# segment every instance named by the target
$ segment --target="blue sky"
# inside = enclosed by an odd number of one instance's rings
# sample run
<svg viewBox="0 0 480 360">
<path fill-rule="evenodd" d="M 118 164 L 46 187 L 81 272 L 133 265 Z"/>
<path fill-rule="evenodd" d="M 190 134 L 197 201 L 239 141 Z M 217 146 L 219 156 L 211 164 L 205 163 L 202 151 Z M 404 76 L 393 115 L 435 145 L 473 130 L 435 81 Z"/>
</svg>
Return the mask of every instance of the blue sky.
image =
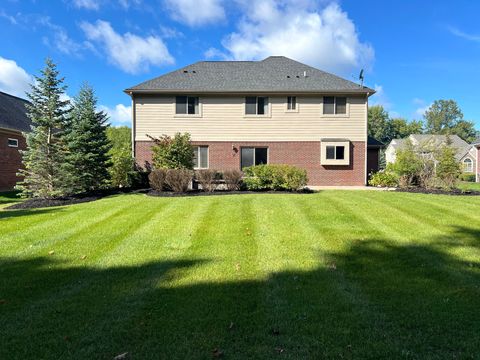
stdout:
<svg viewBox="0 0 480 360">
<path fill-rule="evenodd" d="M 480 1 L 368 1 L 258 0 L 254 2 L 246 0 L 56 0 L 3 0 L 0 5 L 0 90 L 22 96 L 32 75 L 42 68 L 45 57 L 50 56 L 58 65 L 69 86 L 68 95 L 73 97 L 84 80 L 94 85 L 102 109 L 108 111 L 114 125 L 129 124 L 130 99 L 122 89 L 199 60 L 220 59 L 256 60 L 272 55 L 284 55 L 352 80 L 357 77 L 360 69 L 365 68 L 365 83 L 379 92 L 370 101 L 385 106 L 392 116 L 420 119 L 424 110 L 435 99 L 456 99 L 463 111 L 466 119 L 474 121 L 480 130 L 480 110 L 477 97 L 480 80 L 480 29 L 477 18 L 480 11 Z"/>
</svg>

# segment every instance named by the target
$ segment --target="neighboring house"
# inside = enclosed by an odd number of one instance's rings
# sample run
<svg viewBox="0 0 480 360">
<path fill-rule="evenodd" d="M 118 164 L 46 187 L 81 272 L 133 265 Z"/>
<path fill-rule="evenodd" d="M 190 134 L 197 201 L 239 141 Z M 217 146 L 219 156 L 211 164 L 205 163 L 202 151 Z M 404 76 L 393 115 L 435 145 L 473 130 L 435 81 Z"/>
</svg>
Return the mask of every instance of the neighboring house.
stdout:
<svg viewBox="0 0 480 360">
<path fill-rule="evenodd" d="M 387 163 L 391 163 L 395 162 L 396 156 L 396 152 L 404 147 L 408 138 L 410 140 L 414 147 L 424 154 L 430 154 L 435 149 L 446 144 L 447 139 L 447 135 L 426 135 L 414 134 L 404 139 L 393 139 L 388 146 L 385 153 Z M 477 158 L 477 150 L 473 144 L 469 144 L 456 135 L 449 136 L 452 143 L 452 145 L 456 150 L 456 158 L 462 165 L 462 171 L 465 173 L 469 173 L 476 174 L 478 169 Z"/>
<path fill-rule="evenodd" d="M 19 179 L 16 175 L 22 164 L 20 150 L 26 149 L 26 143 L 24 138 L 22 132 L 30 131 L 30 121 L 27 115 L 26 105 L 28 101 L 0 91 L 0 190 L 11 190 Z"/>
<path fill-rule="evenodd" d="M 475 161 L 476 167 L 475 171 L 476 175 L 476 182 L 480 182 L 480 135 L 472 144 L 473 147 L 476 151 L 476 163 Z"/>
<path fill-rule="evenodd" d="M 282 56 L 273 56 L 260 61 L 202 61 L 145 82 L 124 91 L 132 97 L 133 119 L 133 150 L 137 163 L 144 167 L 150 165 L 152 156 L 150 136 L 173 135 L 177 132 L 190 132 L 195 150 L 195 168 L 240 169 L 247 166 L 265 163 L 294 165 L 308 170 L 309 185 L 365 185 L 367 173 L 367 115 L 368 99 L 373 90 Z"/>
</svg>

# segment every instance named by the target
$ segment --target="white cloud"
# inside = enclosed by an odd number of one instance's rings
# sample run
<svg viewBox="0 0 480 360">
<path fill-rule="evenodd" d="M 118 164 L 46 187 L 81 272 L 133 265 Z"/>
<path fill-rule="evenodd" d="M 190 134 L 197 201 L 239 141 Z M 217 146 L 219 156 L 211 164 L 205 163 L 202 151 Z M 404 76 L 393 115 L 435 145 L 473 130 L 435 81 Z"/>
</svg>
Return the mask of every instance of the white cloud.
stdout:
<svg viewBox="0 0 480 360">
<path fill-rule="evenodd" d="M 141 2 L 141 0 L 118 0 L 119 4 L 126 10 L 130 8 L 131 5 L 139 5 Z"/>
<path fill-rule="evenodd" d="M 225 20 L 225 12 L 222 4 L 222 0 L 165 0 L 165 3 L 170 12 L 172 18 L 179 22 L 184 23 L 190 26 L 198 26 Z"/>
<path fill-rule="evenodd" d="M 380 105 L 384 107 L 387 111 L 391 108 L 391 102 L 390 102 L 388 97 L 386 94 L 382 85 L 375 84 L 373 89 L 377 92 L 369 99 L 370 104 L 373 105 Z"/>
<path fill-rule="evenodd" d="M 416 110 L 414 112 L 414 118 L 418 118 L 422 119 L 425 113 L 433 104 L 434 103 L 428 103 L 424 100 L 420 98 L 414 98 L 412 102 L 413 102 L 413 104 L 417 106 Z"/>
<path fill-rule="evenodd" d="M 0 18 L 4 18 L 9 21 L 12 25 L 17 25 L 17 19 L 15 17 L 8 14 L 3 10 L 0 10 Z"/>
<path fill-rule="evenodd" d="M 450 26 L 449 25 L 448 29 L 450 32 L 452 34 L 458 37 L 471 41 L 476 42 L 480 42 L 480 35 L 473 34 L 469 34 L 458 29 L 454 27 Z"/>
<path fill-rule="evenodd" d="M 148 69 L 150 65 L 157 65 L 170 64 L 174 63 L 174 59 L 170 54 L 162 39 L 156 36 L 149 36 L 145 38 L 132 34 L 128 32 L 122 35 L 116 32 L 107 21 L 97 20 L 94 24 L 86 22 L 81 23 L 81 27 L 90 41 L 95 42 L 98 46 L 97 50 L 104 51 L 108 57 L 108 61 L 128 73 L 137 73 Z"/>
<path fill-rule="evenodd" d="M 16 62 L 12 60 L 6 59 L 0 56 L 0 91 L 1 91 L 24 98 L 26 97 L 25 92 L 30 90 L 29 84 L 34 81 L 33 77 L 25 71 L 22 67 L 18 66 Z"/>
<path fill-rule="evenodd" d="M 77 8 L 82 8 L 90 10 L 98 10 L 99 8 L 99 1 L 97 0 L 74 0 L 73 3 Z"/>
<path fill-rule="evenodd" d="M 322 8 L 315 6 L 313 2 L 288 0 L 277 2 L 270 0 L 258 0 L 255 6 L 251 6 L 250 2 L 242 0 L 241 4 L 244 9 L 244 16 L 237 26 L 237 31 L 230 34 L 221 43 L 226 50 L 225 57 L 240 60 L 259 60 L 271 55 L 284 55 L 326 70 L 342 74 L 346 74 L 353 70 L 357 71 L 362 67 L 370 68 L 374 58 L 374 51 L 371 45 L 361 42 L 355 25 L 346 12 L 342 11 L 338 4 L 332 3 Z"/>
<path fill-rule="evenodd" d="M 131 125 L 132 107 L 130 106 L 126 106 L 122 104 L 118 104 L 113 108 L 103 105 L 99 105 L 99 110 L 103 111 L 108 114 L 110 123 L 113 125 Z"/>
</svg>

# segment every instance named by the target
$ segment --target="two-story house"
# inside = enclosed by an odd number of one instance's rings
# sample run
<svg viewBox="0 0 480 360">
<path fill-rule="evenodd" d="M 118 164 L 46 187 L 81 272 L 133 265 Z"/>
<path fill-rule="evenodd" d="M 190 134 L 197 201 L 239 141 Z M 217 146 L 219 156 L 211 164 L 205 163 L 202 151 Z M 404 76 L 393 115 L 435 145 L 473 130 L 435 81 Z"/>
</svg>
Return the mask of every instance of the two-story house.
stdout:
<svg viewBox="0 0 480 360">
<path fill-rule="evenodd" d="M 196 168 L 229 169 L 239 169 L 256 164 L 291 164 L 307 170 L 310 185 L 365 185 L 367 174 L 367 119 L 368 99 L 374 90 L 298 62 L 282 56 L 273 56 L 260 61 L 204 61 L 195 63 L 125 90 L 132 97 L 133 119 L 133 152 L 139 166 L 147 166 L 151 161 L 151 150 L 152 142 L 149 136 L 173 135 L 177 132 L 190 132 L 194 147 Z"/>
<path fill-rule="evenodd" d="M 20 179 L 16 174 L 22 166 L 22 158 L 20 150 L 26 150 L 26 141 L 22 133 L 27 132 L 31 130 L 31 122 L 27 115 L 27 107 L 28 101 L 0 91 L 0 190 L 11 190 Z"/>
</svg>

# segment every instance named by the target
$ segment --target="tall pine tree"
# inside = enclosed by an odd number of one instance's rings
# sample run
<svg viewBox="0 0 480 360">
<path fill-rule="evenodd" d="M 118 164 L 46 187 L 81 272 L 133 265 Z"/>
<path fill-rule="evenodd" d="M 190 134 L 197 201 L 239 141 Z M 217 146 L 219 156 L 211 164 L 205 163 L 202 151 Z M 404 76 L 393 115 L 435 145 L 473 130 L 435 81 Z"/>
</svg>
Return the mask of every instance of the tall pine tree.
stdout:
<svg viewBox="0 0 480 360">
<path fill-rule="evenodd" d="M 78 193 L 97 190 L 106 186 L 109 175 L 108 169 L 110 162 L 108 152 L 110 148 L 110 144 L 106 133 L 108 116 L 102 111 L 96 111 L 97 99 L 92 88 L 88 84 L 84 84 L 75 98 L 73 102 L 73 107 L 70 118 L 68 120 L 67 133 L 66 137 L 68 150 L 67 163 L 69 167 L 68 175 L 68 181 L 73 192 Z"/>
<path fill-rule="evenodd" d="M 67 195 L 69 190 L 65 182 L 66 168 L 65 159 L 66 155 L 65 130 L 66 119 L 70 110 L 70 104 L 68 100 L 60 100 L 67 87 L 63 84 L 64 78 L 60 78 L 57 68 L 51 59 L 47 59 L 45 67 L 41 72 L 41 76 L 35 76 L 35 83 L 31 85 L 31 92 L 26 94 L 32 104 L 27 106 L 28 115 L 32 122 L 31 132 L 25 134 L 28 149 L 22 152 L 22 159 L 24 168 L 18 172 L 24 178 L 17 186 L 24 197 L 32 197 L 49 198 Z"/>
</svg>

